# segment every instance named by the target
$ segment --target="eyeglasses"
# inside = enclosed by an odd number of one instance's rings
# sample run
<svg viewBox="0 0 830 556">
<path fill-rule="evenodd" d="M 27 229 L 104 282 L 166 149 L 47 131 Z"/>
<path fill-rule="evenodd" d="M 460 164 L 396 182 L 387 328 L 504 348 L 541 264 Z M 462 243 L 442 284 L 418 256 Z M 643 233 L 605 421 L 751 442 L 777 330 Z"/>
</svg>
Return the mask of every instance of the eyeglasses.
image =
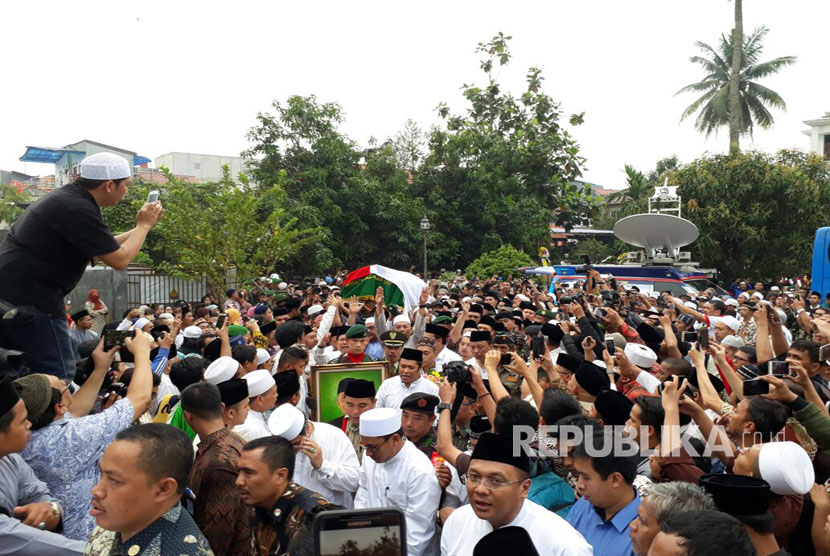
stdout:
<svg viewBox="0 0 830 556">
<path fill-rule="evenodd" d="M 375 452 L 379 450 L 391 437 L 391 435 L 378 445 L 372 446 L 361 443 L 359 444 L 368 452 Z"/>
<path fill-rule="evenodd" d="M 485 487 L 491 490 L 498 490 L 510 485 L 523 482 L 525 479 L 508 482 L 493 478 L 483 478 L 477 475 L 468 473 L 460 476 L 461 483 L 467 485 L 475 487 L 482 483 L 483 483 Z"/>
</svg>

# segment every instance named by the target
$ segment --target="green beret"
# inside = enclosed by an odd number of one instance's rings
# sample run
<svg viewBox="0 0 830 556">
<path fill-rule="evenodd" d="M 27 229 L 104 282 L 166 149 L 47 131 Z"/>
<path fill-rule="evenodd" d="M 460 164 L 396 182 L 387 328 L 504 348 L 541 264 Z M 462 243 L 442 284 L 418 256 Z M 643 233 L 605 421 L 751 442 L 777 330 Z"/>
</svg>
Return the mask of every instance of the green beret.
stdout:
<svg viewBox="0 0 830 556">
<path fill-rule="evenodd" d="M 362 325 L 352 325 L 346 333 L 346 339 L 362 339 L 368 337 L 368 330 L 366 326 Z"/>
<path fill-rule="evenodd" d="M 433 321 L 433 324 L 439 324 L 452 323 L 452 318 L 448 316 L 438 316 L 440 317 L 436 317 Z"/>
<path fill-rule="evenodd" d="M 229 337 L 237 336 L 240 335 L 244 335 L 248 333 L 248 329 L 242 325 L 235 324 L 228 326 L 228 331 Z"/>
<path fill-rule="evenodd" d="M 549 319 L 553 319 L 557 317 L 556 316 L 554 312 L 550 310 L 539 310 L 535 312 L 537 316 L 545 317 Z"/>
</svg>

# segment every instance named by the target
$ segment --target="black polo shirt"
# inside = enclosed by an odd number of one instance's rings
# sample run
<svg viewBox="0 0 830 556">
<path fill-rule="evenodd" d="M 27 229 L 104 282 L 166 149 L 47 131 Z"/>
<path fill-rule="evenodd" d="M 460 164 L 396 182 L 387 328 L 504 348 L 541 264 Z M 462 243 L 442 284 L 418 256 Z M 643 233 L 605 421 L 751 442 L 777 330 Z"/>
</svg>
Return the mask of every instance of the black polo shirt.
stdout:
<svg viewBox="0 0 830 556">
<path fill-rule="evenodd" d="M 26 209 L 13 225 L 0 248 L 0 298 L 17 305 L 31 305 L 56 318 L 65 316 L 64 297 L 73 290 L 82 277 L 88 262 L 94 257 L 107 254 L 119 249 L 119 245 L 103 221 L 100 210 L 95 200 L 81 185 L 73 183 L 56 189 Z"/>
</svg>

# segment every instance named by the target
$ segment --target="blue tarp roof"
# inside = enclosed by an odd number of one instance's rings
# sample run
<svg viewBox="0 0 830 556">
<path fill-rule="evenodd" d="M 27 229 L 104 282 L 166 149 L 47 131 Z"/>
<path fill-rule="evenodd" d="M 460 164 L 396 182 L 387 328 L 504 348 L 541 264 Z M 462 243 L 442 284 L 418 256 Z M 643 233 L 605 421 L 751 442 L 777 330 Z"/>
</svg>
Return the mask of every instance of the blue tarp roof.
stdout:
<svg viewBox="0 0 830 556">
<path fill-rule="evenodd" d="M 58 149 L 27 146 L 26 151 L 23 156 L 21 156 L 19 160 L 28 162 L 49 163 L 56 163 L 65 153 L 86 154 L 82 151 L 78 151 L 67 149 Z"/>
<path fill-rule="evenodd" d="M 70 153 L 84 155 L 85 151 L 80 151 L 69 149 L 62 149 L 50 148 L 27 146 L 24 154 L 19 160 L 28 162 L 47 163 L 56 163 L 66 153 Z M 137 166 L 151 162 L 151 159 L 138 155 L 134 155 L 133 160 L 133 165 Z"/>
</svg>

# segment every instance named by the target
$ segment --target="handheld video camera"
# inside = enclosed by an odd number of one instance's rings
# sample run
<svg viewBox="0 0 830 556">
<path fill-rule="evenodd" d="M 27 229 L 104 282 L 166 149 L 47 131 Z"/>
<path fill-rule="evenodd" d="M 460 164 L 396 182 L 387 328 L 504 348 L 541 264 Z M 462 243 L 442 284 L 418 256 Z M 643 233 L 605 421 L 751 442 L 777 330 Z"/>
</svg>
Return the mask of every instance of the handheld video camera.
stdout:
<svg viewBox="0 0 830 556">
<path fill-rule="evenodd" d="M 472 375 L 469 366 L 465 363 L 461 361 L 453 361 L 444 365 L 443 370 L 446 371 L 446 376 L 449 383 L 470 383 L 472 379 Z"/>
</svg>

